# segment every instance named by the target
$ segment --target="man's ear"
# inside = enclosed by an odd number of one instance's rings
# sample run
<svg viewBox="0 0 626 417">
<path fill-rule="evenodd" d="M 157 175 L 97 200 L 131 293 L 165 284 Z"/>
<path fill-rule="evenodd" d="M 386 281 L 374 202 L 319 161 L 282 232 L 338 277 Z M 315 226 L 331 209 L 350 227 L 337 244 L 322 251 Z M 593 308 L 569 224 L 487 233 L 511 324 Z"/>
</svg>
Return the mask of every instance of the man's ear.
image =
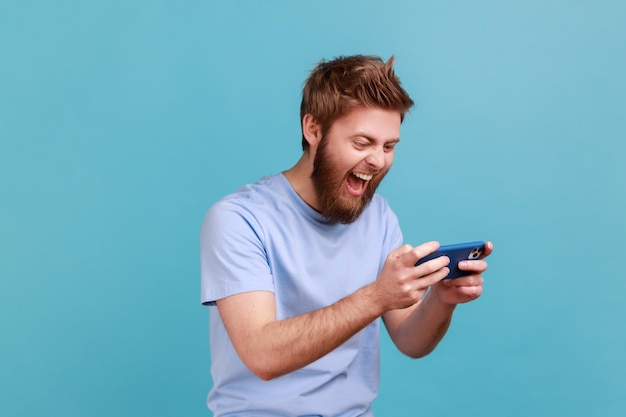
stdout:
<svg viewBox="0 0 626 417">
<path fill-rule="evenodd" d="M 305 114 L 302 120 L 302 131 L 304 137 L 311 147 L 316 147 L 321 140 L 322 136 L 322 128 L 317 122 L 311 114 Z"/>
</svg>

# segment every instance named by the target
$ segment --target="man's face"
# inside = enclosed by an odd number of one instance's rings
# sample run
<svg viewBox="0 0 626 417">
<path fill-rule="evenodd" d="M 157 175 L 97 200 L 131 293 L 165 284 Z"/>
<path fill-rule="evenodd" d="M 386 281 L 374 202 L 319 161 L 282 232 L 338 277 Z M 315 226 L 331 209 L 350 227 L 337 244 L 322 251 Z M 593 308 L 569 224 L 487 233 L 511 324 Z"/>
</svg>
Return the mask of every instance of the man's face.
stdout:
<svg viewBox="0 0 626 417">
<path fill-rule="evenodd" d="M 401 119 L 399 112 L 374 108 L 358 107 L 335 121 L 320 142 L 314 160 L 314 169 L 311 177 L 317 196 L 318 210 L 327 218 L 344 223 L 351 223 L 357 220 L 374 195 L 376 189 L 391 166 L 393 161 L 395 145 L 399 142 Z"/>
</svg>

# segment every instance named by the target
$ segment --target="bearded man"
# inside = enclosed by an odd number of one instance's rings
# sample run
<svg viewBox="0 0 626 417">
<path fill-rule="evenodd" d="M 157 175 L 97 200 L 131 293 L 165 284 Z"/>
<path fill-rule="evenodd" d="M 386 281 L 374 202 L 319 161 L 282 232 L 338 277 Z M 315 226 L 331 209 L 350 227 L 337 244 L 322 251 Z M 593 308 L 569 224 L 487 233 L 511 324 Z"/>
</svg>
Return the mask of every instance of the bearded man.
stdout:
<svg viewBox="0 0 626 417">
<path fill-rule="evenodd" d="M 439 249 L 439 242 L 428 242 L 414 247 L 404 243 L 398 221 L 385 199 L 374 192 L 392 164 L 403 118 L 414 104 L 393 71 L 393 57 L 385 62 L 378 57 L 355 55 L 318 63 L 303 88 L 301 115 L 303 155 L 292 168 L 246 186 L 217 202 L 208 212 L 202 226 L 200 242 L 201 255 L 202 303 L 209 306 L 213 386 L 206 401 L 215 416 L 372 416 L 371 405 L 377 395 L 379 383 L 379 316 L 399 351 L 415 359 L 432 352 L 447 331 L 456 305 L 478 298 L 482 292 L 485 259 L 462 262 L 459 266 L 468 275 L 447 281 L 449 258 L 442 256 L 416 266 L 417 261 Z M 485 257 L 492 253 L 493 244 L 486 242 Z"/>
</svg>

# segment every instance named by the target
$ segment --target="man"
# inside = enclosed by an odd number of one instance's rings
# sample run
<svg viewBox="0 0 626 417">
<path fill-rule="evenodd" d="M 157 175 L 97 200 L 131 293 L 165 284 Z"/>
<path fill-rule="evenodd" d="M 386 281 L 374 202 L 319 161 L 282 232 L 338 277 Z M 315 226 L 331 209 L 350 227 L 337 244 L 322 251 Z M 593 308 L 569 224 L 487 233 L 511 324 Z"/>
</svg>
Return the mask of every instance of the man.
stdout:
<svg viewBox="0 0 626 417">
<path fill-rule="evenodd" d="M 303 155 L 295 165 L 283 173 L 265 178 L 220 200 L 208 211 L 201 232 L 202 302 L 209 306 L 213 386 L 207 401 L 215 416 L 372 416 L 370 407 L 377 394 L 379 382 L 379 316 L 399 350 L 412 357 L 421 357 L 432 351 L 447 331 L 456 305 L 479 298 L 487 265 L 484 259 L 460 263 L 467 276 L 446 281 L 449 259 L 442 256 L 415 267 L 417 261 L 435 251 L 440 245 L 432 241 L 415 247 L 404 245 L 397 219 L 384 199 L 374 192 L 393 162 L 403 116 L 414 105 L 393 71 L 393 58 L 385 63 L 379 57 L 349 56 L 318 64 L 304 86 L 301 110 Z M 485 256 L 490 254 L 494 246 L 487 242 Z"/>
</svg>

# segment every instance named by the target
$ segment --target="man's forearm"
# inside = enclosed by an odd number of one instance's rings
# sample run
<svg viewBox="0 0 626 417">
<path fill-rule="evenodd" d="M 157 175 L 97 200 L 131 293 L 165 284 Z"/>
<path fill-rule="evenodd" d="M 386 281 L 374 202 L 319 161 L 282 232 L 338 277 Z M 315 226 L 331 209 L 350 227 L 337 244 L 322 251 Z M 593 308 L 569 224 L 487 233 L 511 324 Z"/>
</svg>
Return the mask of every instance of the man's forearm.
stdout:
<svg viewBox="0 0 626 417">
<path fill-rule="evenodd" d="M 378 305 L 375 293 L 370 285 L 329 306 L 312 312 L 278 321 L 270 321 L 259 327 L 250 329 L 243 335 L 235 335 L 233 342 L 242 360 L 256 375 L 265 380 L 270 380 L 301 368 L 324 356 L 342 344 L 382 314 L 382 310 Z"/>
<path fill-rule="evenodd" d="M 388 330 L 392 339 L 400 351 L 411 357 L 417 358 L 425 356 L 434 350 L 446 333 L 451 322 L 455 306 L 441 302 L 432 291 L 414 308 L 408 309 L 402 318 L 402 312 L 387 312 L 397 316 L 390 318 L 385 318 Z"/>
</svg>

